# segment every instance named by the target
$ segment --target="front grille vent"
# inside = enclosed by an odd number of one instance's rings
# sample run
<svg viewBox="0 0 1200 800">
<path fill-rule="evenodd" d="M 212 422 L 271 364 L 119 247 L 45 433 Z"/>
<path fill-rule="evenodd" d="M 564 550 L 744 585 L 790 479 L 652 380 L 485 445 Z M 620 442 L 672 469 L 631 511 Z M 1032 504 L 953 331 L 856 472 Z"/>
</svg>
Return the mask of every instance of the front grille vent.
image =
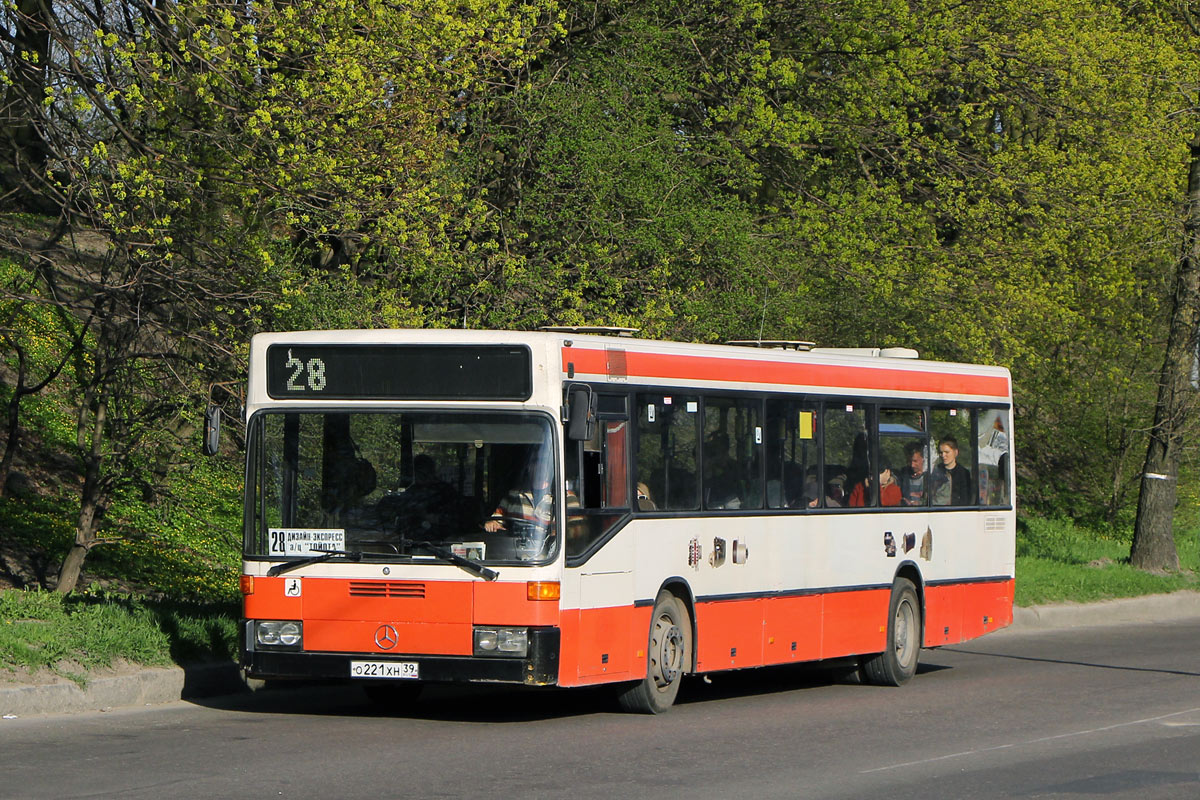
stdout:
<svg viewBox="0 0 1200 800">
<path fill-rule="evenodd" d="M 379 581 L 349 581 L 349 595 L 355 597 L 396 598 L 404 598 L 425 599 L 425 583 L 416 582 Z"/>
</svg>

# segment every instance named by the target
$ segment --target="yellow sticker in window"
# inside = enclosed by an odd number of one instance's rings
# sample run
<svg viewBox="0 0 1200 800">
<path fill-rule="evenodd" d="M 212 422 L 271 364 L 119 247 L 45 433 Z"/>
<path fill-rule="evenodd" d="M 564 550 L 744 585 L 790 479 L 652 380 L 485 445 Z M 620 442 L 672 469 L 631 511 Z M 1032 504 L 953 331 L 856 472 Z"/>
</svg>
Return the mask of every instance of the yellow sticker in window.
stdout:
<svg viewBox="0 0 1200 800">
<path fill-rule="evenodd" d="M 814 439 L 814 429 L 815 413 L 810 411 L 801 411 L 799 414 L 799 438 L 804 439 Z"/>
</svg>

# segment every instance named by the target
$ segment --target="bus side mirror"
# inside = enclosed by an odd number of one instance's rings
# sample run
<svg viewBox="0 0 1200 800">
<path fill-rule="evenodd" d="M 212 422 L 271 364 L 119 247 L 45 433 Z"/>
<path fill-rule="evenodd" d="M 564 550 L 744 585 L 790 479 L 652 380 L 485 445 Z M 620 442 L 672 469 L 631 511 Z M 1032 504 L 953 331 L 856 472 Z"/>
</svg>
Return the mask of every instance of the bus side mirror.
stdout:
<svg viewBox="0 0 1200 800">
<path fill-rule="evenodd" d="M 587 441 L 591 439 L 595 420 L 595 412 L 593 404 L 593 397 L 590 387 L 582 386 L 576 386 L 569 389 L 568 404 L 568 419 L 567 438 L 573 441 Z"/>
<path fill-rule="evenodd" d="M 215 455 L 219 451 L 221 410 L 217 405 L 210 405 L 205 412 L 204 427 L 204 433 L 202 447 L 203 454 L 207 456 Z"/>
</svg>

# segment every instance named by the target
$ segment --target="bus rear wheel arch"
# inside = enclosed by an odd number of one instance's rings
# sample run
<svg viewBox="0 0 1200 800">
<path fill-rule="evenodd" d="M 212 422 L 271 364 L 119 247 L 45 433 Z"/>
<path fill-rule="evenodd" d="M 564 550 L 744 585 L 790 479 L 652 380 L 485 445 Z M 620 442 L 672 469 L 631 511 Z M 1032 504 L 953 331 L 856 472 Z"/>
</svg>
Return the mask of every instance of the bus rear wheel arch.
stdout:
<svg viewBox="0 0 1200 800">
<path fill-rule="evenodd" d="M 915 585 L 908 578 L 898 577 L 893 584 L 889 605 L 885 649 L 882 653 L 861 657 L 861 676 L 870 684 L 885 686 L 900 686 L 909 681 L 916 674 L 922 641 L 922 608 Z"/>
</svg>

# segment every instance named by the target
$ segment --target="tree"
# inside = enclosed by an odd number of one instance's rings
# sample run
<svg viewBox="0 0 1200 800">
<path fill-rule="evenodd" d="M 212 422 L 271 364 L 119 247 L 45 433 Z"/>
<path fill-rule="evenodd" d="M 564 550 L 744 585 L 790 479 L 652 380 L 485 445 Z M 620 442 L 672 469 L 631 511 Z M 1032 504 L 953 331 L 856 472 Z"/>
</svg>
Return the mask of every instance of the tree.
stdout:
<svg viewBox="0 0 1200 800">
<path fill-rule="evenodd" d="M 1179 561 L 1174 539 L 1173 522 L 1185 430 L 1195 405 L 1190 380 L 1197 353 L 1197 333 L 1200 328 L 1200 140 L 1199 136 L 1192 140 L 1187 182 L 1187 209 L 1182 249 L 1176 273 L 1169 336 L 1163 360 L 1154 417 L 1144 464 L 1130 559 L 1133 566 L 1144 569 L 1179 570 Z"/>
<path fill-rule="evenodd" d="M 1117 3 L 1040 0 L 991 4 L 987 10 L 950 1 L 845 0 L 806 6 L 727 0 L 688 4 L 664 0 L 641 4 L 591 3 L 573 5 L 566 37 L 508 81 L 510 89 L 477 106 L 464 134 L 461 160 L 489 213 L 462 245 L 469 268 L 451 289 L 459 324 L 526 325 L 547 321 L 608 322 L 687 339 L 773 337 L 815 339 L 828 345 L 908 344 L 936 358 L 1002 363 L 1015 370 L 1023 460 L 1022 501 L 1039 508 L 1118 518 L 1137 482 L 1131 451 L 1141 445 L 1156 377 L 1141 365 L 1161 345 L 1174 214 L 1167 177 L 1182 155 L 1171 75 L 1187 74 L 1192 56 L 1163 41 L 1161 19 Z"/>
<path fill-rule="evenodd" d="M 1174 539 L 1174 516 L 1185 434 L 1191 426 L 1195 404 L 1192 372 L 1197 362 L 1200 331 L 1200 134 L 1190 141 L 1183 221 L 1182 242 L 1175 272 L 1168 338 L 1161 368 L 1154 417 L 1144 462 L 1130 561 L 1136 567 L 1155 570 L 1179 570 L 1179 561 Z M 1181 28 L 1193 37 L 1200 36 L 1200 19 L 1186 2 L 1174 8 Z"/>
<path fill-rule="evenodd" d="M 65 1 L 8 7 L 11 16 L 48 36 L 38 113 L 30 117 L 53 173 L 22 160 L 22 179 L 59 210 L 66 235 L 41 245 L 49 257 L 36 264 L 47 293 L 65 312 L 81 345 L 70 370 L 77 406 L 77 452 L 82 480 L 75 542 L 60 568 L 58 590 L 72 590 L 87 552 L 100 541 L 104 513 L 115 492 L 146 478 L 150 463 L 180 446 L 175 433 L 188 428 L 175 420 L 194 406 L 208 384 L 232 371 L 250 330 L 281 312 L 306 285 L 397 254 L 435 263 L 456 194 L 439 167 L 453 146 L 462 93 L 477 89 L 498 66 L 534 57 L 538 45 L 529 38 L 555 22 L 553 5 L 425 0 L 401 8 L 378 0 L 287 0 L 249 4 L 233 0 L 188 0 L 179 3 Z M 18 257 L 29 243 L 15 239 L 7 244 Z"/>
</svg>

